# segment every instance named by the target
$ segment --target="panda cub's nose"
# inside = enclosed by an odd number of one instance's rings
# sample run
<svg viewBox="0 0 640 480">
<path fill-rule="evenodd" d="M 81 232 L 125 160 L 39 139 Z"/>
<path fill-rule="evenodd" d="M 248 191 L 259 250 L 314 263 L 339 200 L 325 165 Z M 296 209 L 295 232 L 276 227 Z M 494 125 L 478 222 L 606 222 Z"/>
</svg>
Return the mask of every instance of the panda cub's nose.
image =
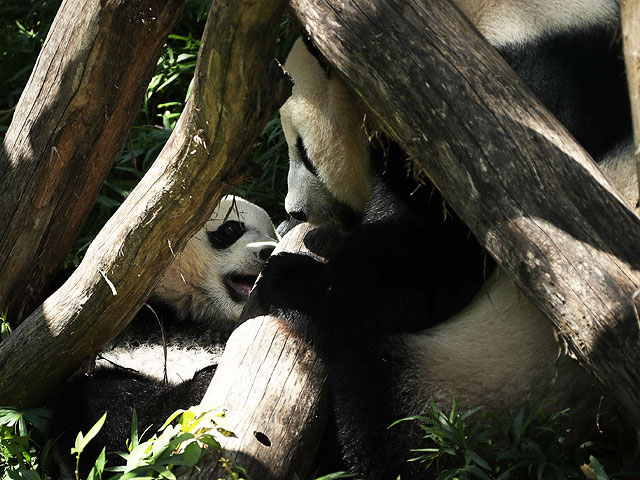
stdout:
<svg viewBox="0 0 640 480">
<path fill-rule="evenodd" d="M 307 217 L 304 211 L 299 210 L 301 211 L 295 211 L 289 212 L 290 216 L 296 220 L 300 221 L 301 222 L 305 222 L 307 221 Z"/>
<path fill-rule="evenodd" d="M 275 249 L 275 245 L 266 245 L 262 247 L 261 247 L 259 251 L 257 253 L 258 257 L 265 262 L 274 250 Z"/>
</svg>

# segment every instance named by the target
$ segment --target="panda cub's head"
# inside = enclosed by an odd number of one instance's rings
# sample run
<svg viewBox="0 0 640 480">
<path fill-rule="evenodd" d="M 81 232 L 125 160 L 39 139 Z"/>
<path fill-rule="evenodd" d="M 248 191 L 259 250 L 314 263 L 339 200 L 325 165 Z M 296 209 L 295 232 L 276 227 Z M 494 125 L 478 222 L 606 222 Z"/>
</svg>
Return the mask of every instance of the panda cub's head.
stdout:
<svg viewBox="0 0 640 480">
<path fill-rule="evenodd" d="M 237 196 L 224 196 L 205 225 L 187 244 L 184 250 L 177 256 L 153 291 L 152 298 L 173 308 L 181 319 L 206 324 L 220 330 L 227 330 L 235 327 L 250 291 L 263 265 L 277 244 L 277 236 L 268 214 L 261 208 Z"/>
<path fill-rule="evenodd" d="M 288 192 L 285 201 L 285 208 L 292 217 L 316 225 L 320 225 L 334 219 L 339 223 L 350 223 L 354 218 L 362 215 L 371 193 L 371 170 L 367 137 L 364 126 L 364 110 L 348 92 L 340 80 L 325 69 L 307 47 L 302 39 L 297 39 L 286 61 L 284 69 L 291 75 L 294 83 L 292 94 L 280 110 L 282 125 L 289 152 Z"/>
</svg>

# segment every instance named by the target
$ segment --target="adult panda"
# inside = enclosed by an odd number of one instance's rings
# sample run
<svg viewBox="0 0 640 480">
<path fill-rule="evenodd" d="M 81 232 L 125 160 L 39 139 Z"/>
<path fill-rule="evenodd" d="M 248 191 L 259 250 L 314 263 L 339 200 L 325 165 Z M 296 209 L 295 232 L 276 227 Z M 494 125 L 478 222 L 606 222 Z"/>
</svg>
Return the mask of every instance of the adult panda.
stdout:
<svg viewBox="0 0 640 480">
<path fill-rule="evenodd" d="M 601 392 L 576 363 L 561 353 L 550 324 L 503 273 L 493 272 L 479 290 L 484 277 L 482 255 L 476 247 L 463 244 L 461 238 L 473 243 L 454 217 L 443 221 L 442 206 L 435 192 L 425 191 L 430 201 L 407 196 L 414 188 L 397 158 L 378 159 L 362 127 L 364 113 L 338 79 L 303 41 L 296 42 L 284 67 L 294 79 L 293 94 L 281 109 L 282 126 L 289 146 L 290 163 L 286 209 L 293 216 L 320 226 L 333 219 L 350 231 L 326 265 L 302 255 L 280 254 L 269 260 L 256 293 L 265 310 L 283 317 L 318 346 L 325 359 L 339 441 L 346 464 L 365 479 L 424 478 L 420 465 L 405 462 L 421 436 L 407 424 L 387 430 L 392 421 L 422 412 L 432 401 L 446 411 L 455 400 L 460 411 L 482 404 L 497 413 L 515 412 L 526 404 L 551 399 L 553 410 L 571 406 L 569 424 L 576 440 L 584 427 L 595 426 Z M 617 27 L 618 6 L 613 0 L 562 1 L 462 0 L 456 3 L 532 89 L 594 157 L 599 158 L 628 136 L 630 124 L 623 64 L 614 40 Z M 610 160 L 615 166 L 623 156 L 617 156 Z"/>
<path fill-rule="evenodd" d="M 56 442 L 55 455 L 61 478 L 75 478 L 73 457 L 69 453 L 78 430 L 85 432 L 107 411 L 107 421 L 83 458 L 84 462 L 93 462 L 103 445 L 108 452 L 123 451 L 130 435 L 132 412 L 136 408 L 141 432 L 151 426 L 155 432 L 174 410 L 198 404 L 206 391 L 227 338 L 238 323 L 243 306 L 262 267 L 276 245 L 278 238 L 268 214 L 261 208 L 237 196 L 224 196 L 207 222 L 187 243 L 183 251 L 179 253 L 153 291 L 148 306 L 144 306 L 127 329 L 98 355 L 94 368 L 86 374 L 77 374 L 54 399 L 55 431 L 64 435 Z M 83 470 L 85 477 L 90 465 L 85 463 Z"/>
</svg>

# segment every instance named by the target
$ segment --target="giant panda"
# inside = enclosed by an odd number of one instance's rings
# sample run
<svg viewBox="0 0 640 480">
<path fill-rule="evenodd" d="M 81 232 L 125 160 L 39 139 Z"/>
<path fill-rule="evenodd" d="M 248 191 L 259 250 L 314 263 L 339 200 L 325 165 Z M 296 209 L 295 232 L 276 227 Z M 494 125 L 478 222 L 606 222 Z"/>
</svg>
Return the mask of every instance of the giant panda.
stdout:
<svg viewBox="0 0 640 480">
<path fill-rule="evenodd" d="M 90 450 L 82 456 L 87 472 L 103 445 L 108 452 L 123 451 L 130 433 L 133 408 L 137 411 L 141 433 L 149 426 L 155 432 L 173 411 L 198 404 L 206 391 L 229 334 L 238 324 L 242 310 L 260 270 L 276 245 L 278 237 L 269 216 L 262 208 L 239 197 L 230 195 L 222 198 L 209 219 L 175 258 L 153 291 L 148 302 L 126 330 L 99 353 L 94 366 L 88 373 L 79 373 L 62 387 L 62 391 L 53 400 L 56 433 L 63 433 L 55 445 L 57 464 L 62 478 L 75 478 L 73 457 L 68 453 L 79 430 L 85 432 L 107 411 L 108 415 L 103 429 L 90 445 Z"/>
<path fill-rule="evenodd" d="M 432 400 L 439 409 L 449 410 L 454 400 L 459 411 L 482 405 L 499 414 L 514 413 L 526 405 L 551 399 L 554 411 L 569 407 L 567 444 L 596 423 L 602 393 L 587 374 L 558 346 L 551 324 L 498 268 L 490 273 L 471 237 L 437 197 L 437 192 L 422 187 L 423 200 L 407 194 L 416 190 L 392 146 L 385 145 L 388 157 L 381 159 L 363 127 L 364 112 L 307 40 L 296 41 L 284 66 L 295 82 L 292 94 L 280 111 L 290 162 L 286 208 L 291 216 L 320 226 L 335 221 L 346 234 L 336 234 L 338 245 L 325 264 L 309 256 L 282 253 L 269 259 L 255 293 L 264 310 L 287 319 L 294 329 L 317 346 L 327 365 L 329 386 L 339 443 L 346 466 L 367 480 L 394 478 L 426 478 L 420 464 L 405 462 L 419 444 L 420 433 L 408 423 L 388 429 L 393 420 L 422 413 Z M 618 6 L 614 0 L 492 0 L 458 0 L 458 6 L 556 116 L 596 159 L 605 159 L 615 184 L 621 180 L 629 150 L 611 151 L 628 140 L 630 122 L 624 67 L 616 41 Z M 635 203 L 633 188 L 627 185 L 628 202 Z"/>
</svg>

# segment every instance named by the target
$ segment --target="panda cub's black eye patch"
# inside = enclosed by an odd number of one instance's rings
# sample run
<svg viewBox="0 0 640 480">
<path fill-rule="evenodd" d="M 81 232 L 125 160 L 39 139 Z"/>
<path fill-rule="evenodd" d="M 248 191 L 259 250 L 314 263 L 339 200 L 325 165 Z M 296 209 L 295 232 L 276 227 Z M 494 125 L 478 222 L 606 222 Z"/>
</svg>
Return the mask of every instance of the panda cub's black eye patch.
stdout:
<svg viewBox="0 0 640 480">
<path fill-rule="evenodd" d="M 207 232 L 208 239 L 212 246 L 217 249 L 225 249 L 233 244 L 245 233 L 246 229 L 244 224 L 240 222 L 231 220 L 225 222 L 216 230 Z"/>
<path fill-rule="evenodd" d="M 300 136 L 298 136 L 296 146 L 299 152 L 300 157 L 306 169 L 310 172 L 315 176 L 318 177 L 318 173 L 314 165 L 309 158 L 306 149 Z"/>
</svg>

